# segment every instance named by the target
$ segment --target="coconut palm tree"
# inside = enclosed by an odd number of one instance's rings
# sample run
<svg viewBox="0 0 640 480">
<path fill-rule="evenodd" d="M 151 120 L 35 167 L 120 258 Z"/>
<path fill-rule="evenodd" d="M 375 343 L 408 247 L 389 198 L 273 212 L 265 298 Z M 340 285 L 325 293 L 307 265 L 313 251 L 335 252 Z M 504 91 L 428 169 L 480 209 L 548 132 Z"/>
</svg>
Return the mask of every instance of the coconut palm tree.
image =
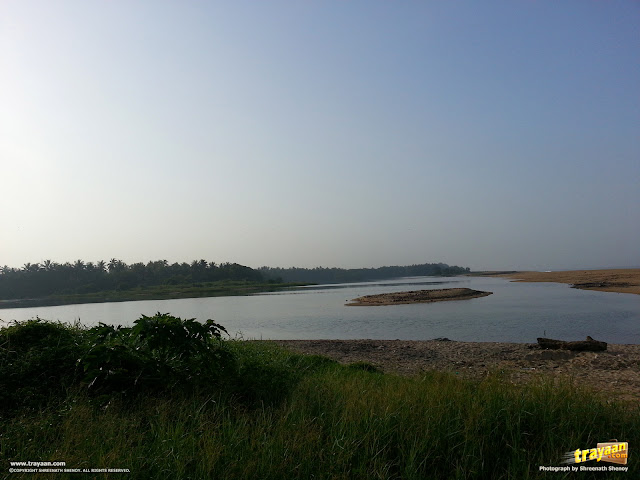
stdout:
<svg viewBox="0 0 640 480">
<path fill-rule="evenodd" d="M 110 273 L 117 270 L 121 270 L 122 268 L 123 262 L 117 259 L 113 258 L 109 261 L 109 262 L 107 266 Z"/>
<path fill-rule="evenodd" d="M 32 264 L 30 263 L 26 263 L 25 265 L 24 263 L 23 270 L 26 272 L 36 272 L 40 270 L 40 266 L 39 263 Z"/>
<path fill-rule="evenodd" d="M 45 260 L 44 260 L 42 264 L 42 268 L 46 271 L 50 271 L 54 270 L 57 264 L 53 262 L 49 259 Z"/>
</svg>

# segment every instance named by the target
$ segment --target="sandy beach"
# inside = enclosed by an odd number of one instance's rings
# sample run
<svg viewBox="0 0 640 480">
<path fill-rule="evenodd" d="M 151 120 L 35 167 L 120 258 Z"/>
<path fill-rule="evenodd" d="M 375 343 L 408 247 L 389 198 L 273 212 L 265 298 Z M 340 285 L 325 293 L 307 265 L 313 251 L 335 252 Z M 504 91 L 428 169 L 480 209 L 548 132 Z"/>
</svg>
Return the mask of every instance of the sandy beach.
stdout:
<svg viewBox="0 0 640 480">
<path fill-rule="evenodd" d="M 435 340 L 424 341 L 386 340 L 289 340 L 275 342 L 296 352 L 326 356 L 346 364 L 362 361 L 371 363 L 386 372 L 407 375 L 414 375 L 429 370 L 449 371 L 467 378 L 481 379 L 491 372 L 503 372 L 507 380 L 514 383 L 526 382 L 538 376 L 570 378 L 581 384 L 616 397 L 636 401 L 640 400 L 640 345 L 609 345 L 605 352 L 576 352 L 560 350 L 543 350 L 536 348 L 535 344 L 463 342 Z"/>
<path fill-rule="evenodd" d="M 548 272 L 536 272 L 532 271 L 508 273 L 496 272 L 486 272 L 482 275 L 496 275 L 514 279 L 514 281 L 525 282 L 551 282 L 571 284 L 575 288 L 608 292 L 624 293 L 628 293 L 640 295 L 640 269 L 611 269 L 609 270 L 583 270 Z"/>
</svg>

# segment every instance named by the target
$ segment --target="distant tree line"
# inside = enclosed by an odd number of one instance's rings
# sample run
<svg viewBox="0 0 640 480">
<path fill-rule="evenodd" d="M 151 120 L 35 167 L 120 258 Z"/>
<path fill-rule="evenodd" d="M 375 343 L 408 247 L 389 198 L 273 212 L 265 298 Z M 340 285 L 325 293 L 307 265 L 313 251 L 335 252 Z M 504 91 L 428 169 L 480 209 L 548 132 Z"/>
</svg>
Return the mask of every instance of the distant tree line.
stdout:
<svg viewBox="0 0 640 480">
<path fill-rule="evenodd" d="M 452 266 L 442 263 L 426 263 L 417 265 L 403 266 L 388 266 L 376 268 L 368 268 L 350 269 L 317 267 L 311 269 L 294 267 L 290 268 L 283 268 L 261 267 L 257 270 L 269 278 L 278 278 L 285 282 L 316 283 L 336 283 L 355 282 L 379 280 L 413 276 L 453 276 L 468 273 L 471 269 L 456 266 Z"/>
<path fill-rule="evenodd" d="M 290 268 L 263 267 L 256 269 L 234 263 L 217 263 L 204 260 L 170 264 L 165 260 L 152 261 L 145 264 L 141 262 L 129 264 L 114 258 L 109 261 L 87 262 L 79 260 L 73 263 L 57 263 L 47 259 L 41 263 L 27 263 L 22 268 L 0 267 L 0 300 L 38 298 L 50 295 L 85 294 L 106 291 L 121 291 L 161 285 L 185 285 L 226 280 L 260 282 L 331 283 L 358 282 L 412 276 L 450 276 L 468 273 L 470 269 L 441 263 L 373 268 L 350 269 L 317 267 L 311 269 L 294 267 Z"/>
<path fill-rule="evenodd" d="M 47 260 L 41 263 L 27 263 L 21 269 L 5 266 L 0 269 L 0 299 L 16 299 L 44 297 L 48 295 L 90 293 L 113 290 L 127 290 L 139 287 L 162 285 L 179 285 L 228 280 L 261 282 L 266 280 L 262 272 L 234 263 L 216 263 L 203 260 L 195 260 L 190 263 L 176 263 L 170 264 L 165 260 L 152 261 L 146 264 L 140 262 L 129 265 L 117 258 L 109 261 L 87 262 L 79 260 L 73 263 L 57 263 Z"/>
</svg>

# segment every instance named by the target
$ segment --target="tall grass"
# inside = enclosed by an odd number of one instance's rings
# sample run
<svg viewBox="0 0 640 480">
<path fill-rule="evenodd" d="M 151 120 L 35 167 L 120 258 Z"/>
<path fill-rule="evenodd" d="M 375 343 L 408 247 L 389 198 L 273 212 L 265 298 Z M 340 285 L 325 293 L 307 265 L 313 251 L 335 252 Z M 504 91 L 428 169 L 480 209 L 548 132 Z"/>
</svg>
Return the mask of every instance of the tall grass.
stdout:
<svg viewBox="0 0 640 480">
<path fill-rule="evenodd" d="M 8 460 L 66 461 L 70 468 L 129 468 L 126 478 L 237 479 L 509 479 L 568 478 L 567 474 L 539 472 L 538 465 L 559 465 L 563 452 L 588 447 L 613 438 L 629 442 L 631 453 L 627 478 L 636 478 L 640 470 L 633 454 L 634 445 L 640 444 L 640 412 L 637 406 L 608 401 L 569 383 L 540 379 L 524 386 L 509 385 L 497 374 L 477 383 L 439 372 L 409 378 L 377 373 L 360 365 L 349 369 L 324 358 L 297 355 L 265 342 L 228 342 L 227 347 L 237 360 L 237 382 L 235 388 L 191 391 L 174 390 L 134 396 L 113 395 L 107 400 L 89 396 L 80 384 L 67 392 L 62 402 L 43 406 L 39 411 L 25 410 L 6 416 L 0 430 L 0 476 L 8 470 Z M 608 474 L 581 473 L 579 478 L 608 478 Z M 97 478 L 112 478 L 115 474 L 92 474 Z"/>
</svg>

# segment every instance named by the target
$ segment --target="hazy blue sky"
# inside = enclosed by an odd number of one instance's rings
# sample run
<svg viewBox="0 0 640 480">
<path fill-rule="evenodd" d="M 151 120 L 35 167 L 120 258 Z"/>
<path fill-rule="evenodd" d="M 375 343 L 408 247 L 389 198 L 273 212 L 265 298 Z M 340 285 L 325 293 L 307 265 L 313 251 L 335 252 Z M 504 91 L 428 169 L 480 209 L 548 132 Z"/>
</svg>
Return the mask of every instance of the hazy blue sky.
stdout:
<svg viewBox="0 0 640 480">
<path fill-rule="evenodd" d="M 563 269 L 640 265 L 640 3 L 636 1 L 223 1 L 1 1 L 0 10 L 0 265 L 19 266 L 26 262 L 119 259 L 129 262 L 154 260 L 187 261 L 198 258 L 257 266 L 374 266 L 442 261 L 476 269 Z"/>
</svg>

